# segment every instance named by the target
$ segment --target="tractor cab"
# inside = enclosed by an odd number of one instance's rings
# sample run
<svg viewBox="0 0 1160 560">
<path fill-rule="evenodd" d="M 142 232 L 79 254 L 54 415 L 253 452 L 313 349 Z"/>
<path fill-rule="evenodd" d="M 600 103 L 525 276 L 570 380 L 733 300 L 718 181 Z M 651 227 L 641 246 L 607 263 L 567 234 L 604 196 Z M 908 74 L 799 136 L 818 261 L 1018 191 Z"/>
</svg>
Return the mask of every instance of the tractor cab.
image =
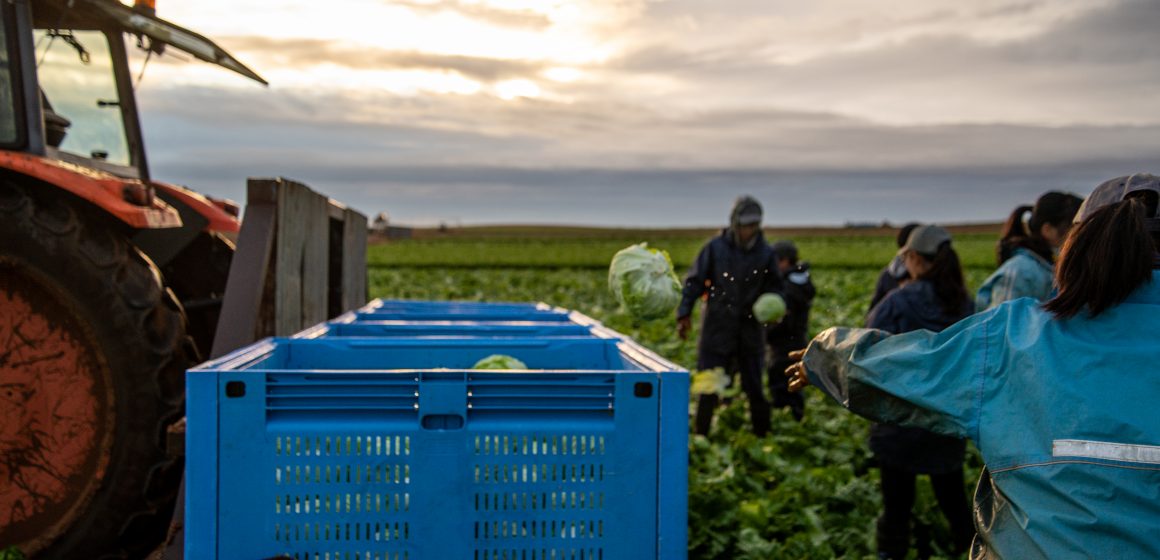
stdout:
<svg viewBox="0 0 1160 560">
<path fill-rule="evenodd" d="M 151 2 L 129 7 L 114 0 L 40 0 L 8 2 L 3 6 L 6 65 L 0 95 L 0 111 L 5 113 L 0 134 L 4 147 L 99 170 L 124 178 L 148 180 L 148 171 L 133 89 L 134 78 L 128 65 L 128 47 L 146 51 L 146 62 L 171 47 L 234 71 L 264 84 L 262 79 L 208 39 L 156 17 Z"/>
</svg>

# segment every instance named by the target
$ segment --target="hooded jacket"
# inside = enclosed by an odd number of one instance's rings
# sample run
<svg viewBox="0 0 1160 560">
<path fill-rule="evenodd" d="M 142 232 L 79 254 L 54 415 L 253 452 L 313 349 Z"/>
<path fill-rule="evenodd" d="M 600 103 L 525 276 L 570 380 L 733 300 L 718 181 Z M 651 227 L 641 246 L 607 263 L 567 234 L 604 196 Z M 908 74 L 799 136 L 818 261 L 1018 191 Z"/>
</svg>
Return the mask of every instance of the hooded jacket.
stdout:
<svg viewBox="0 0 1160 560">
<path fill-rule="evenodd" d="M 1156 537 L 1160 514 L 1160 427 L 1154 406 L 1160 401 L 1160 338 L 1160 271 L 1154 271 L 1152 280 L 1139 288 L 1124 301 L 1093 318 L 1084 313 L 1068 320 L 1056 319 L 1033 299 L 1016 299 L 962 321 L 938 333 L 920 331 L 894 336 L 872 329 L 828 329 L 813 340 L 803 360 L 810 382 L 854 412 L 875 420 L 919 427 L 954 437 L 970 437 L 979 449 L 988 469 L 979 482 L 974 500 L 977 537 L 971 552 L 971 559 L 1066 560 L 1084 558 L 1160 558 L 1160 541 Z"/>
<path fill-rule="evenodd" d="M 1052 264 L 1041 256 L 1025 248 L 1017 248 L 1012 257 L 1008 259 L 993 273 L 987 278 L 979 289 L 976 299 L 976 307 L 980 312 L 1010 300 L 1022 297 L 1031 297 L 1041 301 L 1049 299 L 1053 286 L 1054 269 Z"/>
<path fill-rule="evenodd" d="M 684 284 L 682 299 L 677 311 L 677 318 L 690 316 L 696 302 L 703 294 L 708 293 L 702 321 L 700 349 L 720 354 L 749 353 L 764 354 L 763 328 L 752 315 L 752 305 L 762 293 L 782 293 L 782 281 L 778 271 L 776 254 L 769 246 L 759 230 L 746 246 L 740 246 L 733 227 L 723 230 L 703 247 L 689 271 Z"/>
<path fill-rule="evenodd" d="M 906 279 L 909 275 L 901 255 L 897 255 L 881 271 L 877 281 L 874 294 L 868 309 L 872 310 L 893 290 L 897 288 L 901 282 Z"/>
</svg>

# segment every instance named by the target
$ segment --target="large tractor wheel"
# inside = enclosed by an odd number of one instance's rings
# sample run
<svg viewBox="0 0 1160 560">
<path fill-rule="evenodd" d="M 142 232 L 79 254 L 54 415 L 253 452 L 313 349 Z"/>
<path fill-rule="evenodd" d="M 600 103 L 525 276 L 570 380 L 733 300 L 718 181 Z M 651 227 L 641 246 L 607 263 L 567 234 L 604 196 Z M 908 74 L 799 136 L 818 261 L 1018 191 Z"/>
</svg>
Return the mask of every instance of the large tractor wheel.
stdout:
<svg viewBox="0 0 1160 560">
<path fill-rule="evenodd" d="M 162 286 L 157 268 L 128 242 L 116 225 L 46 186 L 30 188 L 0 178 L 0 545 L 15 546 L 34 558 L 111 558 L 140 557 L 164 538 L 181 472 L 181 463 L 168 458 L 164 448 L 165 426 L 180 416 L 183 407 L 184 333 L 182 314 Z"/>
</svg>

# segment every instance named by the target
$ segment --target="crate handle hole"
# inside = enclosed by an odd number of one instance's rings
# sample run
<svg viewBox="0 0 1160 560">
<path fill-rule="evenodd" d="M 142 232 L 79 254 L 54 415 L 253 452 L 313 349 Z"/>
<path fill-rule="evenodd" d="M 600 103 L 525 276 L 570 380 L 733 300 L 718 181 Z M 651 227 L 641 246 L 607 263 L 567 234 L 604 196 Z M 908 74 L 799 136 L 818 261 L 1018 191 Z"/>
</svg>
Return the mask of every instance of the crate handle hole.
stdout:
<svg viewBox="0 0 1160 560">
<path fill-rule="evenodd" d="M 244 382 L 238 381 L 231 381 L 227 383 L 225 388 L 226 396 L 230 398 L 239 398 L 245 396 L 246 390 L 246 386 Z"/>
<path fill-rule="evenodd" d="M 462 429 L 465 423 L 463 416 L 454 414 L 444 414 L 442 415 L 427 415 L 422 418 L 422 425 L 424 429 L 431 430 L 455 430 Z"/>
<path fill-rule="evenodd" d="M 634 395 L 639 398 L 648 398 L 652 396 L 653 392 L 653 386 L 651 383 L 643 382 L 639 382 L 634 385 Z"/>
</svg>

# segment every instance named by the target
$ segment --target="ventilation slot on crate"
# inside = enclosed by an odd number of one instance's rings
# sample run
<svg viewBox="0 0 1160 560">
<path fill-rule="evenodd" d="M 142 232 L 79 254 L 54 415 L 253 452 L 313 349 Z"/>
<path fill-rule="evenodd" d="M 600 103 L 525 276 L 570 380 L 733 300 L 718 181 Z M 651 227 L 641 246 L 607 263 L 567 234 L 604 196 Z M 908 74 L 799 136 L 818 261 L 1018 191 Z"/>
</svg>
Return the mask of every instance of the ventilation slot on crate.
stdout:
<svg viewBox="0 0 1160 560">
<path fill-rule="evenodd" d="M 412 421 L 417 418 L 419 383 L 413 374 L 345 374 L 333 373 L 325 375 L 277 373 L 267 377 L 266 406 L 268 417 L 271 421 L 286 420 L 308 420 L 312 418 L 323 418 L 329 421 L 379 422 Z"/>
<path fill-rule="evenodd" d="M 538 548 L 500 549 L 476 550 L 472 560 L 604 560 L 603 549 L 583 548 Z"/>
<path fill-rule="evenodd" d="M 606 508 L 605 479 L 606 475 L 605 454 L 609 443 L 604 435 L 586 434 L 488 434 L 476 436 L 472 442 L 475 460 L 472 473 L 475 490 L 473 494 L 475 558 L 602 558 Z"/>
<path fill-rule="evenodd" d="M 275 541 L 286 545 L 291 549 L 311 545 L 319 549 L 291 554 L 295 558 L 374 559 L 394 560 L 408 558 L 408 552 L 398 548 L 411 545 L 411 465 L 412 440 L 410 436 L 393 434 L 378 435 L 326 434 L 305 435 L 276 435 L 272 447 L 275 491 L 272 506 L 274 522 L 270 525 Z M 333 552 L 360 548 L 365 543 L 370 549 L 364 552 Z"/>
<path fill-rule="evenodd" d="M 277 558 L 286 558 L 294 560 L 410 560 L 410 555 L 408 551 L 380 552 L 369 551 L 361 552 L 315 552 L 302 552 L 286 553 Z"/>
<path fill-rule="evenodd" d="M 615 407 L 615 383 L 612 377 L 567 378 L 565 374 L 488 376 L 476 374 L 469 379 L 468 390 L 468 412 L 470 417 L 479 419 L 523 421 L 542 419 L 570 421 L 612 420 Z"/>
</svg>

